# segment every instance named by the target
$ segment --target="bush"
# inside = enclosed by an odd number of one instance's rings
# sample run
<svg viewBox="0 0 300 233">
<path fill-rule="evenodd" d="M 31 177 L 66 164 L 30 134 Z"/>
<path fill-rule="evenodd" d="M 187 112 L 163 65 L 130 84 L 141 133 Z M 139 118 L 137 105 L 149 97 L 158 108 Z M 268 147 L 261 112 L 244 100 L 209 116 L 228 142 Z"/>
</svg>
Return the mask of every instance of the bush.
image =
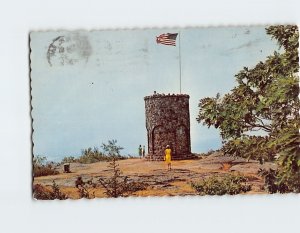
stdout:
<svg viewBox="0 0 300 233">
<path fill-rule="evenodd" d="M 136 191 L 145 189 L 147 187 L 146 184 L 139 182 L 131 182 L 129 181 L 127 176 L 122 176 L 120 170 L 119 165 L 117 161 L 120 156 L 120 150 L 123 149 L 123 148 L 116 145 L 117 141 L 113 140 L 108 142 L 108 144 L 103 144 L 102 147 L 103 149 L 106 153 L 111 159 L 111 160 L 108 166 L 108 171 L 111 172 L 111 176 L 107 179 L 99 178 L 99 182 L 101 186 L 105 189 L 105 193 L 108 197 L 112 197 L 116 198 L 122 196 L 127 196 Z"/>
<path fill-rule="evenodd" d="M 33 188 L 33 197 L 40 200 L 53 200 L 57 199 L 62 200 L 68 199 L 68 196 L 64 194 L 60 191 L 59 187 L 55 182 L 53 179 L 53 183 L 51 187 L 52 189 L 52 191 L 39 184 L 34 185 Z"/>
<path fill-rule="evenodd" d="M 51 175 L 55 175 L 59 173 L 56 169 L 55 171 L 55 163 L 51 162 L 47 162 L 47 161 L 46 157 L 37 156 L 33 158 L 33 176 L 35 177 Z"/>
<path fill-rule="evenodd" d="M 110 178 L 105 179 L 101 178 L 99 178 L 99 182 L 101 186 L 105 189 L 105 194 L 109 197 L 113 197 L 115 198 L 124 195 L 126 191 L 125 187 L 127 183 L 127 177 L 123 177 L 121 176 L 121 172 L 119 168 L 119 164 L 116 162 L 117 158 L 120 154 L 120 151 L 122 148 L 116 145 L 117 141 L 115 140 L 111 140 L 113 141 L 109 141 L 109 144 L 103 144 L 102 147 L 104 150 L 112 159 L 108 166 L 108 170 L 112 173 Z"/>
<path fill-rule="evenodd" d="M 91 188 L 96 188 L 96 184 L 93 183 L 92 178 L 86 182 L 83 181 L 81 176 L 79 176 L 75 182 L 75 186 L 78 190 L 80 198 L 85 198 L 90 199 L 95 198 L 95 191 L 91 193 Z"/>
<path fill-rule="evenodd" d="M 76 158 L 72 156 L 67 156 L 69 157 L 64 157 L 61 162 L 61 164 L 68 163 L 72 163 L 77 162 L 78 158 L 77 160 Z"/>
<path fill-rule="evenodd" d="M 109 162 L 108 169 L 110 173 L 111 171 L 111 175 L 110 177 L 105 179 L 101 178 L 99 178 L 99 182 L 101 186 L 105 189 L 105 193 L 108 197 L 112 197 L 116 198 L 120 196 L 125 196 L 129 193 L 128 184 L 128 177 L 124 176 L 126 177 L 121 176 L 121 172 L 119 168 L 119 164 L 117 163 L 115 158 L 114 157 L 110 163 Z"/>
<path fill-rule="evenodd" d="M 300 191 L 300 172 L 295 173 L 287 175 L 279 170 L 275 170 L 271 169 L 270 170 L 260 169 L 259 171 L 259 175 L 261 175 L 264 179 L 264 189 L 270 193 L 278 193 L 276 192 L 283 193 L 287 193 L 292 192 L 299 193 Z"/>
<path fill-rule="evenodd" d="M 78 158 L 73 157 L 73 156 L 66 157 L 61 161 L 62 165 L 64 163 L 72 163 L 76 162 L 84 164 L 88 164 L 93 163 L 104 161 L 109 161 L 113 158 L 112 157 L 111 155 L 106 153 L 107 148 L 102 146 L 106 144 L 102 144 L 101 148 L 102 147 L 104 152 L 98 151 L 100 150 L 96 147 L 92 148 L 90 147 L 81 151 L 81 156 Z M 121 156 L 119 153 L 119 151 L 123 148 L 119 147 L 121 148 L 118 148 L 118 153 L 114 156 L 119 160 L 126 159 L 129 157 Z M 113 141 L 109 141 L 109 143 L 116 142 L 116 140 L 111 140 Z M 106 145 L 109 146 L 109 145 L 110 144 Z"/>
<path fill-rule="evenodd" d="M 106 157 L 102 152 L 101 153 L 97 147 L 93 147 L 95 148 L 93 149 L 90 147 L 87 149 L 82 150 L 82 154 L 77 160 L 77 162 L 86 164 L 98 162 L 103 161 L 108 161 L 107 155 Z"/>
<path fill-rule="evenodd" d="M 213 176 L 203 180 L 197 183 L 192 182 L 192 187 L 196 190 L 199 195 L 221 195 L 228 194 L 233 195 L 238 194 L 242 192 L 247 192 L 251 190 L 251 185 L 247 184 L 247 178 L 243 176 L 239 175 L 236 175 L 228 174 L 223 177 Z"/>
</svg>

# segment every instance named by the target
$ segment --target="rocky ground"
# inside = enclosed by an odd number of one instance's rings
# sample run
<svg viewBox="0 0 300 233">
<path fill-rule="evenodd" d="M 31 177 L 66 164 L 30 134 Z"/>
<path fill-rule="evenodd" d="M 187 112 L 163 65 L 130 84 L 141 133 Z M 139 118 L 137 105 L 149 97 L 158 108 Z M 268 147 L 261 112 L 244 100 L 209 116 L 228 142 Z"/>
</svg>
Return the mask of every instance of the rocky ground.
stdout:
<svg viewBox="0 0 300 233">
<path fill-rule="evenodd" d="M 251 160 L 247 163 L 246 159 L 222 156 L 218 152 L 209 156 L 194 160 L 172 161 L 172 171 L 167 171 L 165 162 L 153 161 L 149 161 L 137 158 L 118 161 L 123 176 L 127 176 L 132 181 L 142 182 L 147 184 L 147 189 L 133 193 L 132 196 L 165 196 L 188 195 L 196 195 L 196 193 L 191 187 L 191 182 L 196 182 L 204 178 L 214 175 L 222 176 L 228 173 L 237 173 L 245 175 L 252 186 L 252 190 L 247 193 L 252 194 L 265 193 L 262 188 L 263 184 L 262 178 L 257 174 L 259 169 L 275 169 L 276 165 L 272 163 L 266 163 L 262 165 L 255 161 Z M 111 172 L 109 171 L 107 162 L 97 162 L 99 163 L 87 164 L 71 163 L 71 173 L 63 173 L 63 166 L 57 168 L 61 173 L 57 175 L 38 177 L 34 179 L 34 184 L 40 184 L 47 187 L 51 187 L 53 179 L 64 194 L 67 194 L 69 198 L 75 199 L 79 198 L 79 194 L 78 190 L 75 186 L 76 177 L 82 176 L 83 181 L 92 180 L 95 184 L 101 178 L 106 178 L 111 176 Z M 96 197 L 106 197 L 104 190 L 99 184 L 95 187 L 90 187 L 88 192 L 94 193 Z"/>
</svg>

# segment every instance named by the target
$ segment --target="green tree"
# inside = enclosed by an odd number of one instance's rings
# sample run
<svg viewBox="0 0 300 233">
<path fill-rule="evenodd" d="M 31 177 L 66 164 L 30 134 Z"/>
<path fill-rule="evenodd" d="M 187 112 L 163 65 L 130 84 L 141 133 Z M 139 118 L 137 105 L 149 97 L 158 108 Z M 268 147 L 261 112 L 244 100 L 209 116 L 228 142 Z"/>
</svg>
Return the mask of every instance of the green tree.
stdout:
<svg viewBox="0 0 300 233">
<path fill-rule="evenodd" d="M 104 189 L 106 190 L 105 193 L 108 197 L 113 197 L 115 198 L 123 195 L 126 191 L 125 187 L 128 181 L 128 177 L 122 177 L 118 162 L 117 161 L 118 157 L 120 157 L 120 152 L 123 148 L 117 145 L 117 140 L 110 140 L 109 139 L 108 144 L 102 143 L 102 148 L 104 152 L 107 156 L 111 158 L 111 160 L 109 164 L 108 165 L 108 169 L 111 174 L 111 177 L 106 179 L 100 178 L 99 177 L 99 182 Z"/>
<path fill-rule="evenodd" d="M 110 157 L 114 158 L 113 157 L 117 158 L 121 157 L 120 152 L 123 148 L 119 146 L 117 146 L 117 140 L 113 140 L 115 139 L 112 140 L 108 140 L 108 144 L 102 143 L 101 149 L 102 148 L 106 156 Z"/>
<path fill-rule="evenodd" d="M 223 140 L 223 151 L 228 154 L 251 158 L 273 160 L 279 155 L 278 163 L 279 167 L 277 172 L 275 182 L 280 186 L 283 182 L 287 188 L 278 192 L 300 192 L 300 179 L 299 122 L 299 110 L 300 106 L 298 97 L 299 93 L 299 58 L 298 54 L 299 40 L 299 36 L 298 27 L 294 25 L 279 25 L 266 28 L 266 32 L 272 39 L 276 39 L 282 52 L 276 52 L 272 55 L 267 57 L 266 61 L 260 62 L 253 68 L 244 67 L 239 73 L 235 75 L 237 85 L 228 93 L 223 98 L 218 93 L 216 97 L 201 99 L 199 103 L 199 113 L 197 119 L 199 123 L 201 122 L 209 127 L 213 126 L 219 129 Z M 248 136 L 251 131 L 264 131 L 266 136 Z"/>
<path fill-rule="evenodd" d="M 99 178 L 99 182 L 101 186 L 105 189 L 105 194 L 109 197 L 114 197 L 114 198 L 127 196 L 139 190 L 146 189 L 147 185 L 141 182 L 130 181 L 127 176 L 123 176 L 118 163 L 116 160 L 124 158 L 120 155 L 120 151 L 124 148 L 117 146 L 117 140 L 109 140 L 107 145 L 103 143 L 101 147 L 106 155 L 111 158 L 111 159 L 107 167 L 109 172 L 110 176 L 106 178 Z"/>
</svg>

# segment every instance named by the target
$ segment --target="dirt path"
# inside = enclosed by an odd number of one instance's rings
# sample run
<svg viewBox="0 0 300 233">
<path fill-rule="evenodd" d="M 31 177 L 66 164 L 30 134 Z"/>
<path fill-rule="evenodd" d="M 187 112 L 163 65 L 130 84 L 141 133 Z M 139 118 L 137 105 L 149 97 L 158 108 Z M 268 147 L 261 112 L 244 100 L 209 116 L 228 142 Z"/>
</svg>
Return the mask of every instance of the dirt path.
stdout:
<svg viewBox="0 0 300 233">
<path fill-rule="evenodd" d="M 146 183 L 148 186 L 146 190 L 136 192 L 131 196 L 161 196 L 192 195 L 196 195 L 195 191 L 191 188 L 191 182 L 196 182 L 203 178 L 215 175 L 221 176 L 227 173 L 241 173 L 249 178 L 249 182 L 252 186 L 252 190 L 247 193 L 265 193 L 260 189 L 263 185 L 263 180 L 256 174 L 260 168 L 275 168 L 275 164 L 267 163 L 261 165 L 256 161 L 251 161 L 247 162 L 245 159 L 220 156 L 214 154 L 199 160 L 184 160 L 172 162 L 172 171 L 167 171 L 165 162 L 149 161 L 142 159 L 130 159 L 118 161 L 122 175 L 127 176 L 131 180 Z M 82 176 L 83 182 L 92 179 L 95 183 L 100 177 L 103 178 L 110 176 L 107 166 L 108 162 L 99 162 L 91 164 L 85 164 L 71 163 L 71 173 L 62 173 L 62 167 L 59 168 L 60 174 L 51 176 L 38 177 L 34 179 L 34 184 L 41 184 L 45 186 L 51 186 L 53 179 L 58 184 L 62 192 L 66 193 L 70 198 L 75 199 L 79 198 L 78 190 L 75 186 L 75 182 L 78 176 Z M 90 188 L 90 192 L 95 194 L 96 197 L 105 197 L 104 190 L 100 187 Z"/>
</svg>

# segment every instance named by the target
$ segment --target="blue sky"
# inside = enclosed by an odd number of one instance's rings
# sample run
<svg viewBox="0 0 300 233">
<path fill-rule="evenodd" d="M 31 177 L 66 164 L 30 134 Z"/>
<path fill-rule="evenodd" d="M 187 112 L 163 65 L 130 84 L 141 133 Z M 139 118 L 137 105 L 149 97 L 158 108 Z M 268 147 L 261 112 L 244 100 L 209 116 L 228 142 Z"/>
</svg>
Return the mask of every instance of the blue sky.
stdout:
<svg viewBox="0 0 300 233">
<path fill-rule="evenodd" d="M 179 93 L 179 47 L 156 44 L 155 37 L 166 32 L 180 32 L 182 83 L 182 93 L 190 94 L 191 138 L 192 152 L 205 152 L 211 149 L 217 149 L 222 145 L 218 130 L 210 129 L 196 122 L 199 98 L 215 96 L 218 91 L 222 95 L 230 91 L 235 85 L 234 75 L 245 66 L 252 67 L 278 49 L 277 43 L 266 34 L 263 25 L 254 27 L 216 27 L 206 28 L 123 30 L 91 31 L 64 31 L 34 32 L 30 33 L 31 43 L 31 68 L 32 104 L 34 155 L 40 155 L 47 156 L 48 160 L 58 160 L 66 156 L 75 156 L 80 155 L 82 149 L 95 146 L 100 147 L 102 142 L 106 142 L 110 139 L 117 139 L 120 146 L 124 147 L 123 154 L 129 154 L 136 155 L 138 144 L 147 145 L 144 105 L 144 96 L 152 94 L 154 90 L 160 93 Z M 47 59 L 47 53 L 51 43 L 57 47 L 53 54 Z M 52 41 L 60 36 L 63 40 Z"/>
</svg>

